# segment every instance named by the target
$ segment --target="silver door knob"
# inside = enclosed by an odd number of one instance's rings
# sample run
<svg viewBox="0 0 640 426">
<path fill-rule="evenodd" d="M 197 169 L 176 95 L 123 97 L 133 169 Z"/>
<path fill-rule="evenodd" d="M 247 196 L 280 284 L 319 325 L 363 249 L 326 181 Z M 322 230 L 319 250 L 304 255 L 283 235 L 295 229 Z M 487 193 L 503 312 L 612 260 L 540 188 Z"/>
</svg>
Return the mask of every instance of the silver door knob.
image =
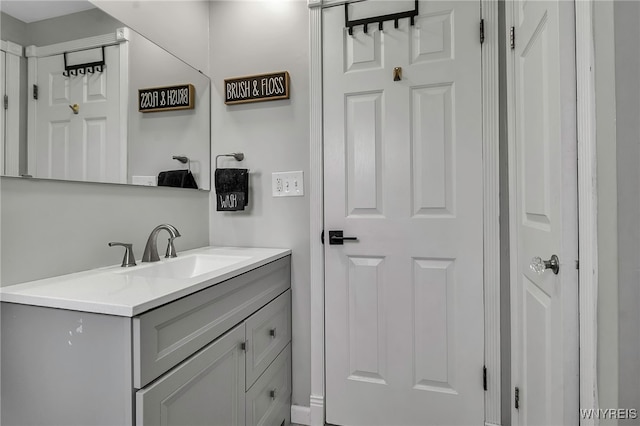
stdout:
<svg viewBox="0 0 640 426">
<path fill-rule="evenodd" d="M 530 269 L 534 272 L 540 275 L 547 269 L 552 269 L 553 273 L 557 275 L 559 271 L 559 259 L 555 254 L 551 256 L 550 260 L 543 260 L 539 257 L 534 257 L 531 262 Z"/>
</svg>

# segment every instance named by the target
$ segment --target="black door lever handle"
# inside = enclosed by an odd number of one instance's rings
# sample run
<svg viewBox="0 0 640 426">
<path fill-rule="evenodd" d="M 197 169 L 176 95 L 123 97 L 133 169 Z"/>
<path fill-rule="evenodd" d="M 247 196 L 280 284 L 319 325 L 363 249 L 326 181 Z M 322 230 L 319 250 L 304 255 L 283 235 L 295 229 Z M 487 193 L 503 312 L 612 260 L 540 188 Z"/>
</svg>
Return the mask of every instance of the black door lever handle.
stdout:
<svg viewBox="0 0 640 426">
<path fill-rule="evenodd" d="M 351 241 L 356 241 L 359 239 L 356 237 L 345 237 L 342 230 L 339 230 L 335 231 L 329 231 L 329 244 L 332 245 L 343 245 L 344 240 Z"/>
</svg>

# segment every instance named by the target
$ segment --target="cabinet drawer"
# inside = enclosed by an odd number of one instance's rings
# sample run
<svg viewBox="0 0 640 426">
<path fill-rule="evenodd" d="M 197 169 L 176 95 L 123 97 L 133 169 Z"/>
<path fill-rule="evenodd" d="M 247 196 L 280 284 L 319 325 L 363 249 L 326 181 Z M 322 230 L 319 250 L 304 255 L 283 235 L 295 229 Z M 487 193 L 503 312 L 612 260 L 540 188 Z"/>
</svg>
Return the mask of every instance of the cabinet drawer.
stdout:
<svg viewBox="0 0 640 426">
<path fill-rule="evenodd" d="M 290 423 L 291 374 L 291 347 L 289 343 L 272 364 L 268 367 L 264 373 L 247 392 L 246 397 L 246 413 L 245 417 L 247 426 L 264 425 L 271 425 L 278 426 L 284 423 L 286 425 Z"/>
<path fill-rule="evenodd" d="M 246 370 L 246 387 L 248 390 L 251 386 L 291 340 L 291 292 L 288 290 L 250 317 L 246 322 L 247 345 Z"/>
<path fill-rule="evenodd" d="M 239 323 L 290 287 L 290 256 L 281 259 L 158 308 L 133 318 L 133 359 L 134 387 L 140 389 Z"/>
<path fill-rule="evenodd" d="M 245 426 L 244 359 L 245 355 L 240 346 L 244 339 L 244 325 L 240 325 L 215 342 L 207 346 L 200 352 L 163 376 L 152 384 L 136 393 L 136 425 L 162 425 L 171 426 L 200 425 Z"/>
</svg>

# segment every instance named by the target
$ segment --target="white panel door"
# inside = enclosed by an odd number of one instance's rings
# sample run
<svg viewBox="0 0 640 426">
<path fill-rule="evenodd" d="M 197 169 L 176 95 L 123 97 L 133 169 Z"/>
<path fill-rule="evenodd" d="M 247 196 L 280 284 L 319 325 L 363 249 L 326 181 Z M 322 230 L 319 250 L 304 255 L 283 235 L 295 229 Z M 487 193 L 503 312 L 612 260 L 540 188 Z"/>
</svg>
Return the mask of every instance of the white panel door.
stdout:
<svg viewBox="0 0 640 426">
<path fill-rule="evenodd" d="M 515 47 L 512 51 L 512 103 L 515 114 L 512 122 L 511 193 L 516 208 L 512 212 L 512 294 L 512 327 L 513 385 L 518 388 L 519 408 L 513 407 L 514 424 L 529 425 L 578 425 L 578 386 L 577 245 L 577 188 L 575 54 L 573 2 L 516 1 L 512 3 L 515 32 Z M 550 268 L 538 274 L 530 266 L 533 257 L 549 259 L 556 254 L 560 263 L 557 276 Z"/>
<path fill-rule="evenodd" d="M 119 45 L 105 47 L 106 66 L 103 71 L 67 77 L 63 76 L 64 66 L 63 54 L 45 57 L 37 59 L 37 82 L 39 89 L 39 95 L 36 106 L 35 133 L 29 137 L 34 157 L 30 159 L 30 172 L 34 177 L 101 182 L 126 183 L 126 164 L 122 160 L 125 156 L 126 145 L 120 140 L 120 67 Z M 78 105 L 77 115 L 69 106 Z"/>
<path fill-rule="evenodd" d="M 380 31 L 377 24 L 355 28 L 351 36 L 345 28 L 345 6 L 330 7 L 323 12 L 324 81 L 326 358 L 326 422 L 343 425 L 412 425 L 483 424 L 484 418 L 482 375 L 484 354 L 481 87 L 481 52 L 479 38 L 480 2 L 440 2 L 422 1 L 413 27 L 407 18 L 399 21 L 397 30 L 391 21 Z M 414 2 L 375 1 L 354 4 L 352 12 L 372 15 L 413 9 Z M 343 230 L 345 235 L 359 238 L 340 245 L 329 245 L 329 230 Z M 394 82 L 393 69 L 402 67 L 402 79 Z"/>
</svg>

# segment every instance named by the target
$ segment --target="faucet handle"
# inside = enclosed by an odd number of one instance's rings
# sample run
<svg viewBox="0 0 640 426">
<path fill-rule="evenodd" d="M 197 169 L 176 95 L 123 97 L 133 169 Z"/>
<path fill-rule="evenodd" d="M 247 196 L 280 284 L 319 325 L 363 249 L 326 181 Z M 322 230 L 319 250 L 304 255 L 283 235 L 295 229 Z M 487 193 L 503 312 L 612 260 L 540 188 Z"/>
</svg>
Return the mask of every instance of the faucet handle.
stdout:
<svg viewBox="0 0 640 426">
<path fill-rule="evenodd" d="M 112 242 L 107 243 L 110 247 L 115 246 L 121 246 L 125 248 L 125 252 L 121 267 L 125 267 L 136 266 L 135 258 L 133 254 L 133 245 L 130 243 Z"/>
<path fill-rule="evenodd" d="M 168 240 L 168 244 L 166 250 L 165 258 L 173 258 L 177 257 L 177 252 L 174 245 L 174 242 L 173 242 L 176 237 L 170 237 Z"/>
</svg>

